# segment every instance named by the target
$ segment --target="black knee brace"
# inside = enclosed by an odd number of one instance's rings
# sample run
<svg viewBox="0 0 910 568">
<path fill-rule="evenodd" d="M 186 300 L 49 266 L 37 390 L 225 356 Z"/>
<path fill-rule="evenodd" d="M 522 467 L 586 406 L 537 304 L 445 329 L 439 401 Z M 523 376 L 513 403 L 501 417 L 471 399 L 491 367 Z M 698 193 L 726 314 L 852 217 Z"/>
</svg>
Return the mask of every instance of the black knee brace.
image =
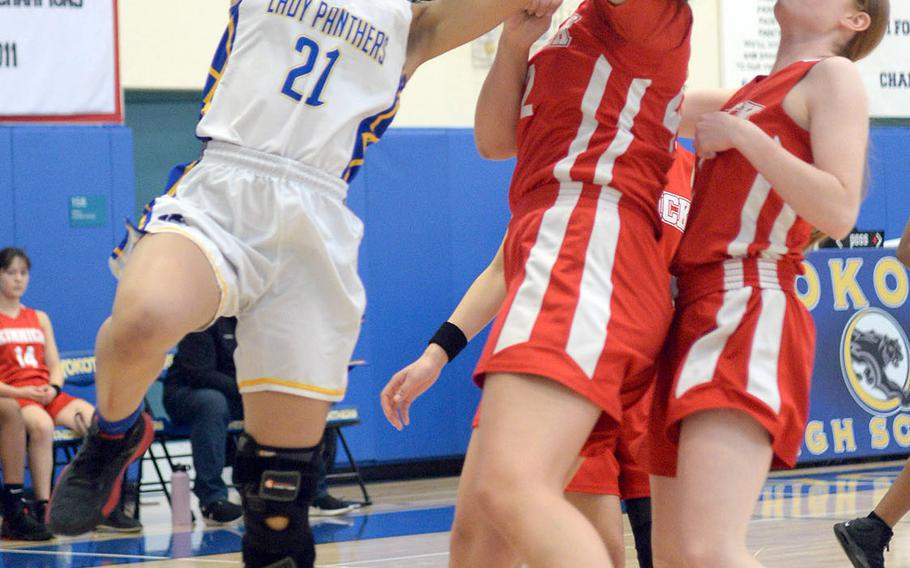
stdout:
<svg viewBox="0 0 910 568">
<path fill-rule="evenodd" d="M 239 437 L 233 476 L 243 502 L 245 529 L 243 540 L 243 560 L 246 568 L 313 568 L 315 560 L 315 548 L 308 518 L 309 506 L 314 497 L 319 473 L 321 446 L 299 449 L 289 449 L 261 446 L 248 434 L 244 433 Z M 275 531 L 266 524 L 266 520 L 274 517 L 288 519 L 287 528 Z"/>
<path fill-rule="evenodd" d="M 653 564 L 652 562 L 651 539 L 651 499 L 647 498 L 631 499 L 624 502 L 629 520 L 633 533 L 639 564 L 641 568 L 651 568 Z"/>
</svg>

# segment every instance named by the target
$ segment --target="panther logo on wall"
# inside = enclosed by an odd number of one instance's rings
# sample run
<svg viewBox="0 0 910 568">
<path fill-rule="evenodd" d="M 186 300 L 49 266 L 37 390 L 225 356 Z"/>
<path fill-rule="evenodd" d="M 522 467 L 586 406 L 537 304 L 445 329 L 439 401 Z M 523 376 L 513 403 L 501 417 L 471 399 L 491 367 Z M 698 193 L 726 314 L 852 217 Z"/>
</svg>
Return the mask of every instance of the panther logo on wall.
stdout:
<svg viewBox="0 0 910 568">
<path fill-rule="evenodd" d="M 873 415 L 891 415 L 901 410 L 910 411 L 910 343 L 901 325 L 888 313 L 878 308 L 866 308 L 856 312 L 843 331 L 840 348 L 842 373 L 848 390 L 858 404 Z"/>
</svg>

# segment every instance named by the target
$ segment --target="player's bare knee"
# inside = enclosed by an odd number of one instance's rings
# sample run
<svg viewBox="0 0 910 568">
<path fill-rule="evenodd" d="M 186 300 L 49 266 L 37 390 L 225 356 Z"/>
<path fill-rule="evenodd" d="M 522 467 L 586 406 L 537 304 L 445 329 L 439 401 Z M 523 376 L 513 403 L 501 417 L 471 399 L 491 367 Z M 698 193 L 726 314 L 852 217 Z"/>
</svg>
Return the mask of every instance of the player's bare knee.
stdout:
<svg viewBox="0 0 910 568">
<path fill-rule="evenodd" d="M 723 568 L 731 566 L 741 565 L 744 553 L 748 557 L 748 552 L 744 546 L 738 546 L 734 539 L 712 538 L 707 535 L 693 537 L 689 539 L 684 536 L 681 545 L 681 555 L 687 566 L 695 566 L 707 568 Z"/>
<path fill-rule="evenodd" d="M 286 530 L 289 524 L 290 519 L 286 517 L 270 517 L 265 519 L 265 523 L 271 530 L 278 531 L 282 531 Z"/>
<path fill-rule="evenodd" d="M 26 428 L 30 441 L 34 443 L 51 442 L 53 438 L 54 428 L 53 420 L 44 411 L 39 411 L 41 414 L 36 413 L 28 419 Z"/>
<path fill-rule="evenodd" d="M 508 483 L 509 476 L 491 474 L 491 478 L 484 480 L 477 484 L 476 490 L 477 502 L 482 512 L 496 524 L 514 518 L 514 510 L 525 494 L 522 482 L 512 485 Z"/>
</svg>

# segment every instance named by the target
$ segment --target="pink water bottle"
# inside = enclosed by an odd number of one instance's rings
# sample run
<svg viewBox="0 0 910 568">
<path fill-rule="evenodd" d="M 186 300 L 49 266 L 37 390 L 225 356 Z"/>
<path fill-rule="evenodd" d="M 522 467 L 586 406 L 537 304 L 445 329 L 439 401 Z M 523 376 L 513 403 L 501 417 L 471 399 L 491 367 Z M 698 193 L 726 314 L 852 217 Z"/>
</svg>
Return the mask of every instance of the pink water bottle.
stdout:
<svg viewBox="0 0 910 568">
<path fill-rule="evenodd" d="M 171 479 L 171 502 L 172 524 L 174 527 L 185 528 L 192 528 L 192 515 L 190 505 L 190 482 L 188 472 L 188 467 L 184 465 L 176 465 L 173 469 Z"/>
</svg>

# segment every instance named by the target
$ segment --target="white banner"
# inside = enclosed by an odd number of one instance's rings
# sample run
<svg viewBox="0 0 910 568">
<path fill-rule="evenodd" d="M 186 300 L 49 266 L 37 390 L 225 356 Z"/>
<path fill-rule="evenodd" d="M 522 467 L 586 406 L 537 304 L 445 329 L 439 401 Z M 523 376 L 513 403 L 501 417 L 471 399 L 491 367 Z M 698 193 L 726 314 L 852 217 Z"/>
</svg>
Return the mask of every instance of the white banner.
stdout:
<svg viewBox="0 0 910 568">
<path fill-rule="evenodd" d="M 779 30 L 773 11 L 775 0 L 720 0 L 721 48 L 721 85 L 726 88 L 738 88 L 758 75 L 768 73 L 773 65 L 779 40 Z M 881 44 L 874 53 L 859 63 L 870 99 L 870 114 L 874 117 L 910 117 L 910 1 L 891 2 L 891 17 L 888 28 L 888 33 Z"/>
<path fill-rule="evenodd" d="M 891 15 L 887 34 L 878 48 L 868 57 L 860 61 L 859 66 L 869 91 L 872 116 L 879 117 L 897 117 L 910 118 L 910 0 L 891 1 Z"/>
<path fill-rule="evenodd" d="M 0 120 L 35 120 L 121 122 L 122 117 L 117 55 L 116 0 L 0 0 Z"/>
<path fill-rule="evenodd" d="M 752 80 L 757 75 L 766 74 L 773 66 L 779 41 L 780 32 L 773 11 L 775 0 L 720 0 L 721 50 L 721 87 L 726 88 L 737 88 Z"/>
</svg>

